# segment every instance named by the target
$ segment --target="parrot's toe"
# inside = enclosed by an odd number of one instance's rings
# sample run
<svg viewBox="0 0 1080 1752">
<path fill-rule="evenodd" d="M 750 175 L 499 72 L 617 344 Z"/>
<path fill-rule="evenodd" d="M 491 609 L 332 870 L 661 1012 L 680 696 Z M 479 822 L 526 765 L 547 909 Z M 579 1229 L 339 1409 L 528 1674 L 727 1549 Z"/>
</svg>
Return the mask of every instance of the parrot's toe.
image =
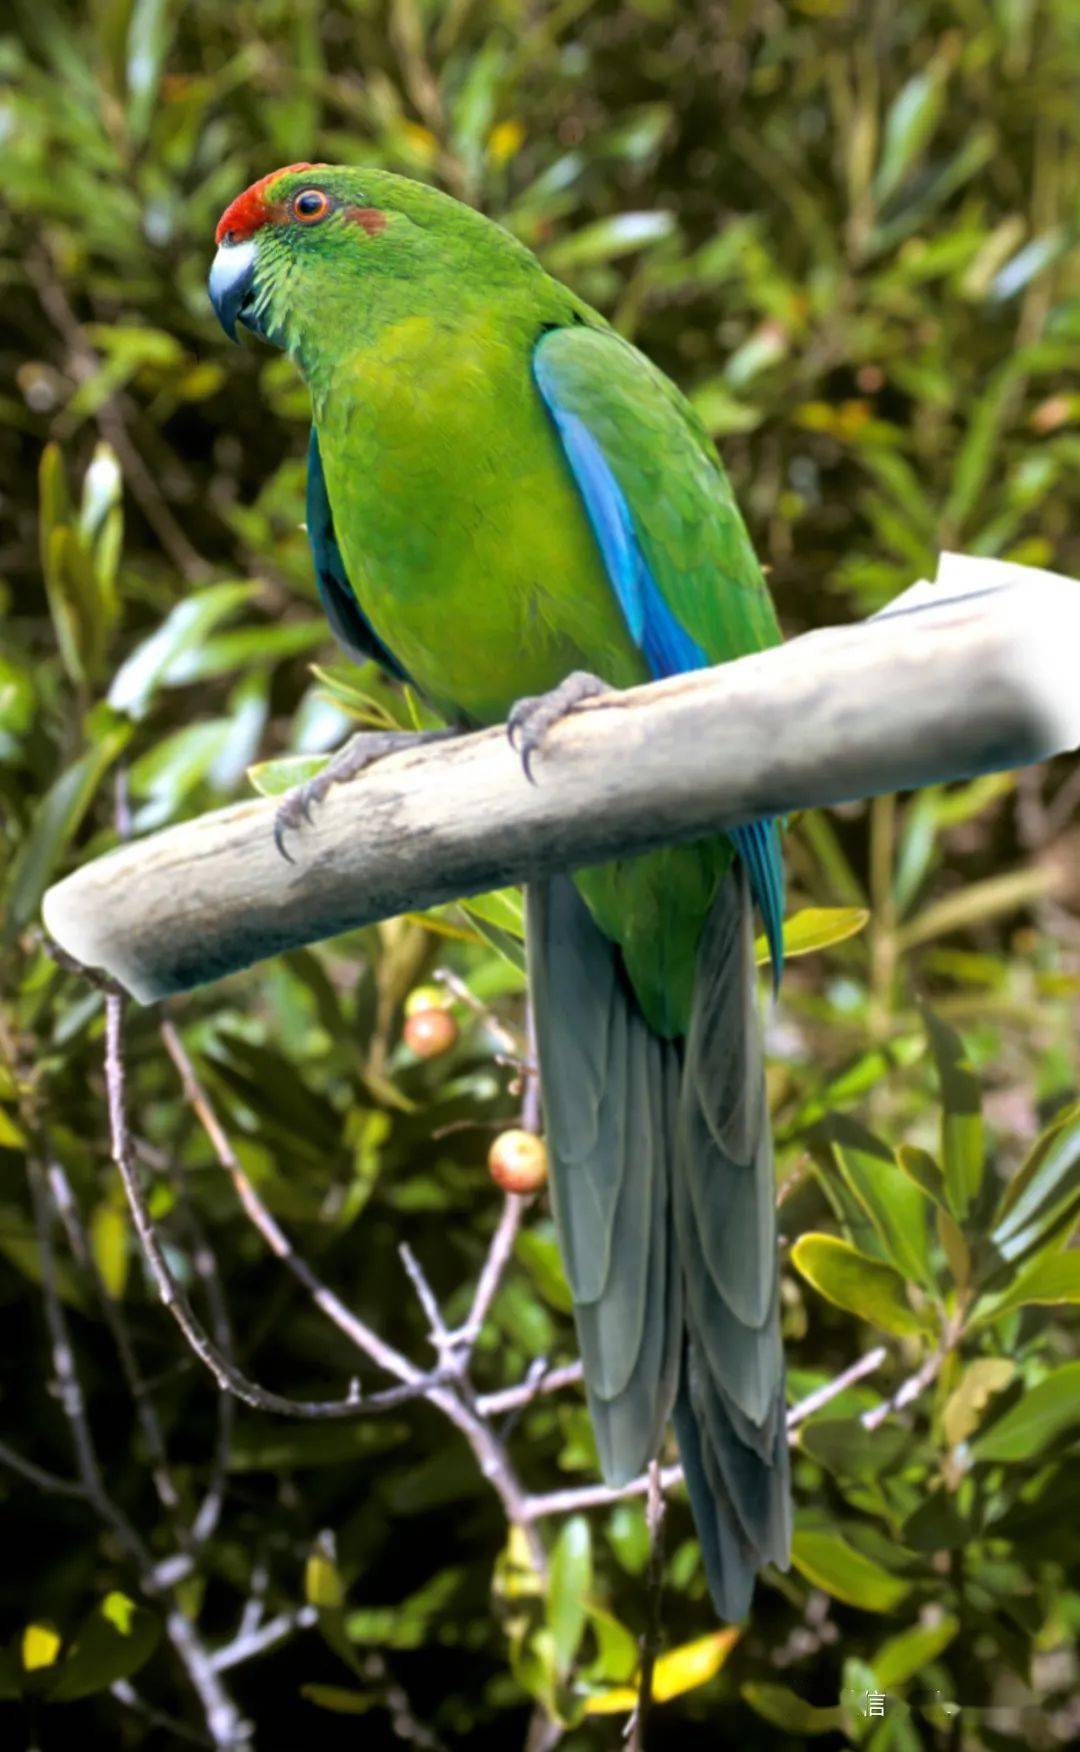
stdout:
<svg viewBox="0 0 1080 1752">
<path fill-rule="evenodd" d="M 285 844 L 286 835 L 300 830 L 312 822 L 314 808 L 323 801 L 332 788 L 355 777 L 370 765 L 390 754 L 416 748 L 428 742 L 445 739 L 458 733 L 453 728 L 421 731 L 361 731 L 349 738 L 336 752 L 319 773 L 287 794 L 276 811 L 273 832 L 276 848 L 286 861 L 294 862 Z"/>
<path fill-rule="evenodd" d="M 612 691 L 610 684 L 588 671 L 573 671 L 549 693 L 520 698 L 511 709 L 507 718 L 507 735 L 512 747 L 519 753 L 526 778 L 532 783 L 536 783 L 532 768 L 533 757 L 542 747 L 552 727 L 587 699 Z"/>
</svg>

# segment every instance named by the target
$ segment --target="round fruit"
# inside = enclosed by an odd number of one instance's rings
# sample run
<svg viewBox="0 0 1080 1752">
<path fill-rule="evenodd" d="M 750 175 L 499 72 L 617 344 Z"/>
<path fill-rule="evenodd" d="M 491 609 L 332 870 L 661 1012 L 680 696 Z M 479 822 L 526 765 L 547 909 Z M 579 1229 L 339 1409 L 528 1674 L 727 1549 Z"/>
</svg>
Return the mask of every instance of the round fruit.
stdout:
<svg viewBox="0 0 1080 1752">
<path fill-rule="evenodd" d="M 505 1191 L 520 1194 L 533 1193 L 545 1184 L 548 1173 L 548 1159 L 546 1145 L 540 1137 L 521 1129 L 514 1128 L 501 1133 L 492 1144 L 488 1158 L 489 1171 L 494 1181 Z"/>
<path fill-rule="evenodd" d="M 404 1014 L 408 1017 L 430 1010 L 447 1009 L 450 1005 L 450 995 L 444 987 L 431 984 L 414 987 L 408 994 L 404 1002 Z"/>
<path fill-rule="evenodd" d="M 456 1043 L 458 1036 L 458 1028 L 453 1016 L 446 1009 L 428 1007 L 407 1015 L 403 1031 L 404 1040 L 415 1055 L 422 1059 L 432 1059 L 448 1052 Z"/>
</svg>

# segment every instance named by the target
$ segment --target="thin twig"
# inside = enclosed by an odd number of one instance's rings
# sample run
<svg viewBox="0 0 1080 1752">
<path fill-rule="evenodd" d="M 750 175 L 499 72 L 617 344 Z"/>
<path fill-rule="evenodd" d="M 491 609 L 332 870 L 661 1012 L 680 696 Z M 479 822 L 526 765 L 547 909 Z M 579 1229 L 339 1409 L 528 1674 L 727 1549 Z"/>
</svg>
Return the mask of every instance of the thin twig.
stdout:
<svg viewBox="0 0 1080 1752">
<path fill-rule="evenodd" d="M 47 1175 L 53 1201 L 65 1230 L 71 1252 L 77 1263 L 90 1278 L 100 1310 L 111 1335 L 134 1404 L 136 1415 L 151 1461 L 151 1475 L 161 1506 L 173 1517 L 181 1503 L 170 1470 L 161 1424 L 146 1384 L 140 1373 L 127 1327 L 116 1302 L 106 1288 L 92 1250 L 72 1188 L 63 1167 L 54 1159 L 48 1164 Z"/>
<path fill-rule="evenodd" d="M 132 1147 L 127 1123 L 125 1097 L 126 1078 L 122 1047 L 123 1001 L 113 993 L 106 996 L 106 1077 L 113 1158 L 120 1174 L 140 1243 L 160 1298 L 194 1352 L 221 1385 L 253 1408 L 299 1419 L 330 1420 L 383 1411 L 427 1393 L 431 1380 L 401 1358 L 407 1385 L 362 1398 L 358 1381 L 353 1382 L 345 1399 L 316 1401 L 292 1399 L 262 1387 L 244 1374 L 210 1338 L 173 1273 L 151 1217 Z M 285 1261 L 308 1286 L 319 1305 L 325 1308 L 323 1289 L 278 1230 Z M 377 1338 L 375 1342 L 381 1351 L 390 1352 Z"/>
<path fill-rule="evenodd" d="M 653 1693 L 653 1677 L 662 1634 L 662 1617 L 661 1613 L 663 1566 L 662 1534 L 665 1506 L 660 1465 L 654 1460 L 648 1468 L 646 1518 L 649 1540 L 649 1558 L 647 1584 L 649 1600 L 648 1622 L 641 1640 L 641 1659 L 636 1706 L 627 1724 L 625 1735 L 628 1752 L 645 1752 L 647 1727 Z"/>
<path fill-rule="evenodd" d="M 532 1520 L 573 1513 L 585 1509 L 608 1506 L 631 1497 L 647 1495 L 651 1476 L 646 1471 L 624 1486 L 587 1486 L 529 1497 L 526 1507 L 528 1516 Z M 884 1347 L 876 1347 L 847 1368 L 832 1381 L 817 1389 L 789 1410 L 787 1417 L 787 1429 L 792 1433 L 804 1419 L 837 1397 L 850 1386 L 882 1365 L 887 1355 Z M 666 1492 L 684 1480 L 681 1466 L 674 1465 L 660 1469 L 660 1486 Z"/>
</svg>

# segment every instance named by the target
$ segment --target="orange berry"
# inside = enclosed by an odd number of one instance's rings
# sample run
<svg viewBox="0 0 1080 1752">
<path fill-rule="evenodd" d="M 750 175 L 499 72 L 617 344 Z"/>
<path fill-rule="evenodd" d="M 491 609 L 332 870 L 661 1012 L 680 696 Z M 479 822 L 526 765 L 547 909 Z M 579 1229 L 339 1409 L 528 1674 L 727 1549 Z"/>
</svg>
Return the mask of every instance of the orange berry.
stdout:
<svg viewBox="0 0 1080 1752">
<path fill-rule="evenodd" d="M 403 1031 L 404 1040 L 415 1055 L 422 1059 L 432 1059 L 450 1051 L 457 1041 L 458 1029 L 454 1017 L 444 1008 L 425 1008 L 407 1016 Z"/>
<path fill-rule="evenodd" d="M 548 1176 L 548 1154 L 543 1139 L 525 1130 L 514 1128 L 501 1133 L 492 1144 L 488 1157 L 489 1171 L 494 1181 L 505 1191 L 520 1194 L 533 1193 L 543 1186 Z"/>
</svg>

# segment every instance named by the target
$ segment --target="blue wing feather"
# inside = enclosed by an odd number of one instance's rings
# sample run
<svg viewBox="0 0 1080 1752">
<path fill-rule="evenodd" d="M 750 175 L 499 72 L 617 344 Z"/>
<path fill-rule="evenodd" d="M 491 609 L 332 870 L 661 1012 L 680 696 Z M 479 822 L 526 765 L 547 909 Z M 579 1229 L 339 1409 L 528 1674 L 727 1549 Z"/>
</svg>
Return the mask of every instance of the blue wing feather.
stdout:
<svg viewBox="0 0 1080 1752">
<path fill-rule="evenodd" d="M 534 350 L 532 372 L 554 422 L 628 628 L 657 679 L 709 665 L 707 655 L 676 618 L 657 583 L 638 540 L 629 503 L 602 448 L 584 420 L 562 402 L 557 371 L 544 355 L 542 344 Z M 732 831 L 731 837 L 746 866 L 755 900 L 763 917 L 773 970 L 774 988 L 778 985 L 783 965 L 784 871 L 778 832 L 775 820 L 759 820 Z"/>
</svg>

